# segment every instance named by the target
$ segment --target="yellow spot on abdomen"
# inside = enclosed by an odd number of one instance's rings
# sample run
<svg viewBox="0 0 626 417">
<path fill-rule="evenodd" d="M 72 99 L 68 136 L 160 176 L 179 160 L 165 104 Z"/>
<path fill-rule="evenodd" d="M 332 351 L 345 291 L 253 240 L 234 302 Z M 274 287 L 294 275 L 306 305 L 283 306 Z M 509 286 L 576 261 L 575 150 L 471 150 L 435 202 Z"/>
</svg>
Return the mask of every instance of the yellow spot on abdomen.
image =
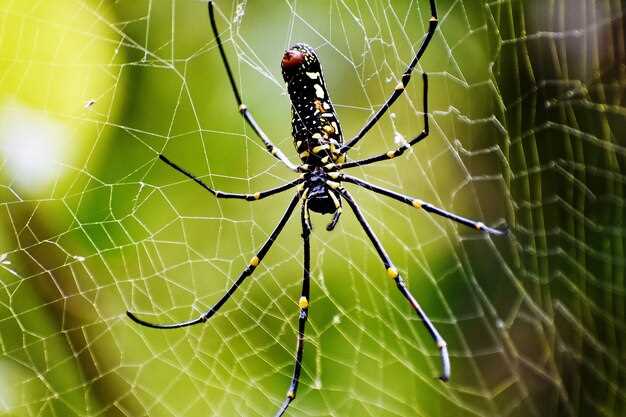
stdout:
<svg viewBox="0 0 626 417">
<path fill-rule="evenodd" d="M 309 303 L 306 297 L 302 296 L 303 297 L 300 297 L 298 304 L 301 309 L 305 309 L 308 308 L 309 304 Z"/>
<path fill-rule="evenodd" d="M 323 150 L 325 150 L 329 149 L 329 145 L 328 144 L 324 144 L 324 145 L 315 146 L 312 150 L 313 154 L 316 154 Z"/>
</svg>

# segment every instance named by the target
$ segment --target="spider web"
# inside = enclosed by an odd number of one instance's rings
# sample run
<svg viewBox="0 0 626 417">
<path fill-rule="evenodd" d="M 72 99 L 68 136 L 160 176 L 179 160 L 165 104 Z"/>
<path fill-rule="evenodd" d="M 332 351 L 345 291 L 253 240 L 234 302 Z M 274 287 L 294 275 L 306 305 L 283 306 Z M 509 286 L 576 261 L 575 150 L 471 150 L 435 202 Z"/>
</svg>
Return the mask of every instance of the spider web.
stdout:
<svg viewBox="0 0 626 417">
<path fill-rule="evenodd" d="M 208 23 L 205 3 L 190 1 L 2 1 L 0 13 L 0 411 L 11 416 L 270 416 L 285 396 L 293 368 L 302 262 L 299 222 L 296 214 L 253 276 L 210 322 L 183 330 L 159 331 L 136 326 L 124 316 L 128 309 L 151 321 L 171 322 L 189 319 L 210 307 L 231 284 L 278 221 L 292 194 L 287 193 L 253 204 L 215 199 L 156 159 L 162 153 L 221 190 L 250 193 L 288 181 L 294 176 L 272 158 L 239 116 Z M 401 158 L 350 171 L 353 175 L 492 225 L 510 225 L 507 238 L 490 237 L 347 185 L 412 290 L 449 344 L 453 377 L 447 385 L 438 380 L 438 352 L 425 330 L 388 278 L 372 247 L 348 209 L 332 234 L 323 230 L 328 218 L 313 215 L 311 307 L 300 388 L 287 416 L 617 416 L 625 414 L 624 299 L 626 64 L 624 8 L 620 0 L 437 0 L 441 25 L 415 73 L 429 72 L 431 136 Z M 245 102 L 276 143 L 295 161 L 291 140 L 289 103 L 278 65 L 283 49 L 302 40 L 317 48 L 345 135 L 353 134 L 386 98 L 415 51 L 430 18 L 427 1 L 350 0 L 261 2 L 217 0 L 218 25 Z M 405 94 L 350 155 L 363 157 L 393 148 L 422 130 L 422 80 L 416 75 Z"/>
</svg>

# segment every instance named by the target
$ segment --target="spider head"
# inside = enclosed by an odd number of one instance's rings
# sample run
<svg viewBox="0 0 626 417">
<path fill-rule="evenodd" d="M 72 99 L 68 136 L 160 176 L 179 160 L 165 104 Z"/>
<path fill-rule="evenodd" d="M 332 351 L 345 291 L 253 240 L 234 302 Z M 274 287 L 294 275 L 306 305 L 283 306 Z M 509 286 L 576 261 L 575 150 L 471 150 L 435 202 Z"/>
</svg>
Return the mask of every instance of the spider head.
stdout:
<svg viewBox="0 0 626 417">
<path fill-rule="evenodd" d="M 289 82 L 293 77 L 306 72 L 320 72 L 320 64 L 314 49 L 307 45 L 302 43 L 297 43 L 285 51 L 281 63 L 283 77 L 286 82 Z"/>
<path fill-rule="evenodd" d="M 306 176 L 309 189 L 307 194 L 308 206 L 311 211 L 322 214 L 336 213 L 337 209 L 333 200 L 340 201 L 336 191 L 329 189 L 327 182 L 329 178 L 319 167 Z M 334 198 L 329 194 L 333 193 Z"/>
</svg>

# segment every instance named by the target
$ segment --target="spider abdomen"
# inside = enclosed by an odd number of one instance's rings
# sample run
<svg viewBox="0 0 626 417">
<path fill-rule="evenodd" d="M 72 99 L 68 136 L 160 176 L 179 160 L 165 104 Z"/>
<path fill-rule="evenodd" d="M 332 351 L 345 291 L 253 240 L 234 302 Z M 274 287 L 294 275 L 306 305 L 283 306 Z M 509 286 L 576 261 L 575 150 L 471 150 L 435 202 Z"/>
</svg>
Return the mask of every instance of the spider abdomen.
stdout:
<svg viewBox="0 0 626 417">
<path fill-rule="evenodd" d="M 343 142 L 340 124 L 326 88 L 322 70 L 317 57 L 313 49 L 303 44 L 297 44 L 286 53 L 283 66 L 289 94 L 292 106 L 292 134 L 296 150 L 303 163 L 315 166 L 323 166 L 329 163 L 341 162 L 343 156 L 339 153 L 339 149 Z"/>
</svg>

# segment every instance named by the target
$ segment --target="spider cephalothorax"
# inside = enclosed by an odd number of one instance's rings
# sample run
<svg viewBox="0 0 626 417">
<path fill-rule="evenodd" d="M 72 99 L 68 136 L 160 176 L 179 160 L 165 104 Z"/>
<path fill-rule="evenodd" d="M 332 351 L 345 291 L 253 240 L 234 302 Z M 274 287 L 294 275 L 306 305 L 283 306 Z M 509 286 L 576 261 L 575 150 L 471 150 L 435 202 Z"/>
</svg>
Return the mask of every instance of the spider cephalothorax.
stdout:
<svg viewBox="0 0 626 417">
<path fill-rule="evenodd" d="M 322 168 L 316 167 L 310 172 L 305 174 L 304 178 L 308 187 L 305 191 L 304 200 L 305 198 L 304 209 L 305 220 L 308 229 L 313 229 L 310 222 L 308 210 L 322 214 L 334 214 L 332 219 L 326 229 L 329 231 L 333 230 L 338 221 L 342 211 L 340 193 L 335 189 L 339 184 L 333 180 L 338 178 L 339 174 L 335 172 L 328 173 Z"/>
<path fill-rule="evenodd" d="M 256 269 L 282 231 L 298 203 L 302 200 L 301 220 L 304 255 L 304 269 L 301 295 L 297 302 L 300 312 L 298 320 L 298 335 L 293 376 L 287 394 L 275 417 L 282 416 L 296 395 L 301 371 L 304 348 L 304 335 L 310 304 L 310 249 L 309 238 L 312 228 L 308 211 L 334 215 L 326 230 L 334 229 L 342 210 L 342 200 L 347 203 L 370 240 L 388 275 L 422 321 L 439 350 L 442 370 L 440 380 L 447 381 L 450 376 L 450 365 L 446 343 L 417 301 L 409 291 L 400 274 L 371 228 L 351 195 L 341 184 L 347 182 L 414 207 L 490 234 L 503 235 L 505 230 L 488 227 L 483 224 L 446 211 L 422 200 L 403 195 L 342 173 L 344 169 L 367 165 L 399 156 L 412 146 L 426 138 L 429 134 L 428 113 L 428 77 L 423 75 L 424 130 L 396 149 L 360 160 L 345 161 L 346 152 L 365 136 L 404 91 L 414 69 L 433 37 L 437 24 L 435 0 L 429 0 L 431 13 L 428 30 L 417 52 L 388 98 L 351 140 L 345 144 L 337 116 L 329 97 L 320 63 L 314 49 L 300 42 L 285 51 L 281 63 L 283 77 L 286 82 L 292 109 L 292 129 L 294 144 L 303 164 L 296 166 L 275 146 L 256 121 L 242 100 L 223 48 L 216 26 L 212 0 L 208 2 L 210 22 L 229 81 L 242 116 L 263 142 L 268 152 L 293 171 L 301 174 L 298 178 L 280 186 L 260 192 L 244 194 L 218 191 L 162 155 L 158 155 L 162 161 L 197 183 L 216 197 L 257 201 L 296 187 L 297 191 L 274 230 L 226 293 L 208 310 L 194 319 L 172 324 L 155 324 L 139 318 L 130 312 L 126 312 L 132 320 L 142 325 L 159 329 L 179 328 L 205 322 L 217 312 Z"/>
</svg>

